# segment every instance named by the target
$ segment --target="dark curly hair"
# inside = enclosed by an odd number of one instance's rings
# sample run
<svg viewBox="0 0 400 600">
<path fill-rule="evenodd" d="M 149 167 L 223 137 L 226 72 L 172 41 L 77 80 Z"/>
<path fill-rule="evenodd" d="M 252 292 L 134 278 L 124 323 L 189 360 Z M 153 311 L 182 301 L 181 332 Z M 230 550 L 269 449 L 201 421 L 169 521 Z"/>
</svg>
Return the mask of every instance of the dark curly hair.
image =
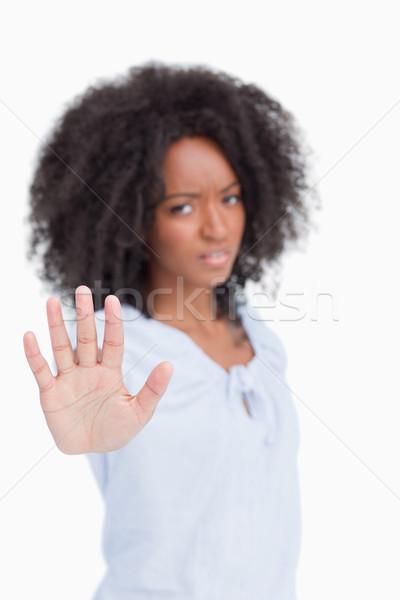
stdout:
<svg viewBox="0 0 400 600">
<path fill-rule="evenodd" d="M 306 231 L 310 212 L 305 155 L 299 132 L 290 113 L 254 84 L 246 84 L 233 76 L 202 66 L 181 67 L 151 61 L 130 69 L 126 76 L 110 81 L 101 81 L 76 98 L 55 125 L 40 153 L 30 189 L 31 212 L 29 218 L 32 228 L 29 257 L 40 255 L 42 259 L 41 278 L 51 283 L 60 293 L 70 291 L 83 282 L 91 288 L 96 280 L 111 294 L 128 287 L 141 290 L 146 272 L 146 248 L 141 238 L 152 222 L 155 208 L 165 194 L 161 168 L 166 150 L 172 142 L 186 136 L 207 136 L 219 144 L 241 183 L 246 214 L 246 225 L 241 248 L 229 280 L 220 286 L 217 296 L 220 315 L 225 313 L 227 290 L 241 290 L 247 280 L 259 281 L 267 265 L 277 261 L 288 242 L 294 242 Z M 135 295 L 128 295 L 121 300 L 136 305 Z"/>
</svg>

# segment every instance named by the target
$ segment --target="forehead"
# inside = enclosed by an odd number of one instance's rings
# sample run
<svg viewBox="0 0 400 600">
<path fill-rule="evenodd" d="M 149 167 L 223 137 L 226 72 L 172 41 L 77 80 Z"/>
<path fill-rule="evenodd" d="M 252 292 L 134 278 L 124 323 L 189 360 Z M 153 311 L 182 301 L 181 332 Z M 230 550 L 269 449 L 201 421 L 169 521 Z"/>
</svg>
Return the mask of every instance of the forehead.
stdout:
<svg viewBox="0 0 400 600">
<path fill-rule="evenodd" d="M 187 137 L 174 142 L 167 150 L 164 160 L 162 169 L 163 175 L 166 185 L 183 186 L 197 184 L 211 184 L 215 181 L 218 185 L 230 183 L 236 176 L 232 168 L 219 145 L 208 137 Z"/>
</svg>

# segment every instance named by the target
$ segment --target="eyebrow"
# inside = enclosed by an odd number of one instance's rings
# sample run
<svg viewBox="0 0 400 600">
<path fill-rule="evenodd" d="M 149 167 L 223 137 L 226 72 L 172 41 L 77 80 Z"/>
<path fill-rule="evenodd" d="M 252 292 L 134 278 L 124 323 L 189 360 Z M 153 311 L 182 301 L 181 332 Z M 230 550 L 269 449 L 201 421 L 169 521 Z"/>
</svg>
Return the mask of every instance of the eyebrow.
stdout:
<svg viewBox="0 0 400 600">
<path fill-rule="evenodd" d="M 184 196 L 185 197 L 190 197 L 197 198 L 201 195 L 200 194 L 192 193 L 180 192 L 182 193 L 169 194 L 171 195 L 165 196 L 164 200 L 170 199 L 171 198 Z M 219 192 L 221 194 L 228 191 L 231 187 L 240 185 L 240 183 L 236 181 L 234 181 L 227 186 Z"/>
</svg>

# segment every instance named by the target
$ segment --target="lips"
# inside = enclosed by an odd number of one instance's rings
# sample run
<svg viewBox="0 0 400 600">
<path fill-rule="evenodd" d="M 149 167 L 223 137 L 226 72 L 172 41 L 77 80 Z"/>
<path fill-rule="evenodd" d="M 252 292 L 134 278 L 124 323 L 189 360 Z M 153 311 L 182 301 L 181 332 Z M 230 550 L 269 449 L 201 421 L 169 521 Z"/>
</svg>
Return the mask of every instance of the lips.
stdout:
<svg viewBox="0 0 400 600">
<path fill-rule="evenodd" d="M 232 253 L 232 249 L 228 248 L 227 249 L 215 250 L 210 251 L 200 256 L 199 255 L 199 260 L 205 264 L 213 266 L 220 266 L 225 264 L 229 259 Z"/>
</svg>

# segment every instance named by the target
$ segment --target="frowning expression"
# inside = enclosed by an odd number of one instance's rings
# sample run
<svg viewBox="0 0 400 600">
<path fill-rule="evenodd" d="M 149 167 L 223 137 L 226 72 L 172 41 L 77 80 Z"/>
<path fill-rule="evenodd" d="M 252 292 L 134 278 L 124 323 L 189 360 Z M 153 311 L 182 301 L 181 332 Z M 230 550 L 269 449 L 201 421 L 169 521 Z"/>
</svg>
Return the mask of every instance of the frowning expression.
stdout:
<svg viewBox="0 0 400 600">
<path fill-rule="evenodd" d="M 204 137 L 187 137 L 174 142 L 167 150 L 162 169 L 166 190 L 165 197 L 156 209 L 154 223 L 147 233 L 146 240 L 159 258 L 151 254 L 148 264 L 148 277 L 153 287 L 175 287 L 178 275 L 183 277 L 185 284 L 197 287 L 210 287 L 228 279 L 240 247 L 245 225 L 245 211 L 241 196 L 241 188 L 239 180 L 220 147 L 211 139 Z"/>
</svg>

